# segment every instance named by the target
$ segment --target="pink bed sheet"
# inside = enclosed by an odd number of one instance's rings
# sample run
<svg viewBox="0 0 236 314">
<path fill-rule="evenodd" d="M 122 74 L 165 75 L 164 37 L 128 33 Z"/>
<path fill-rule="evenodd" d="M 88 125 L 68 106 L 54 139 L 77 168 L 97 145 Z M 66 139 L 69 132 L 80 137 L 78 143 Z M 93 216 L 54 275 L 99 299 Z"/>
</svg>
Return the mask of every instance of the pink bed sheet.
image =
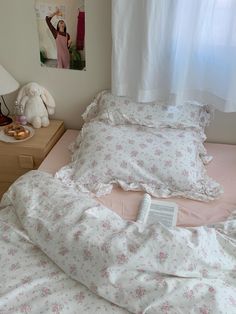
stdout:
<svg viewBox="0 0 236 314">
<path fill-rule="evenodd" d="M 176 202 L 179 206 L 178 225 L 187 226 L 196 226 L 209 224 L 223 220 L 229 216 L 232 211 L 236 209 L 236 145 L 206 143 L 205 146 L 209 154 L 213 156 L 213 160 L 207 167 L 207 173 L 224 187 L 224 193 L 218 200 L 212 201 L 206 203 L 187 199 L 173 198 L 167 200 Z M 110 208 L 127 220 L 135 220 L 137 215 L 139 203 L 143 196 L 143 192 L 124 191 L 118 187 L 115 187 L 111 194 L 98 198 L 99 202 Z M 75 130 L 67 130 L 62 137 L 54 147 L 39 168 L 39 169 L 53 174 L 63 166 L 70 162 L 70 152 L 68 149 L 68 145 L 74 141 L 77 136 L 79 131 Z"/>
</svg>

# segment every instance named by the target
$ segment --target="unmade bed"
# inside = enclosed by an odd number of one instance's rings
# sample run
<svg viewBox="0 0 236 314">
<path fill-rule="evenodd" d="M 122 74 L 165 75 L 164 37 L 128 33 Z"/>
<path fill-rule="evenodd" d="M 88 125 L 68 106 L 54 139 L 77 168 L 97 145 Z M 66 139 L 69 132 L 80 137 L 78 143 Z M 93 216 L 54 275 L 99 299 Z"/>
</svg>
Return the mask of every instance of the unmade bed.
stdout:
<svg viewBox="0 0 236 314">
<path fill-rule="evenodd" d="M 210 117 L 208 106 L 199 106 L 195 104 L 184 104 L 180 106 L 153 104 L 140 105 L 125 98 L 116 97 L 105 91 L 99 94 L 83 115 L 85 123 L 81 131 L 67 130 L 40 166 L 39 170 L 29 172 L 17 180 L 4 195 L 0 205 L 0 314 L 37 313 L 71 313 L 129 313 L 145 314 L 168 313 L 198 313 L 231 314 L 236 313 L 236 192 L 236 145 L 203 144 L 206 138 L 204 131 Z M 136 220 L 139 204 L 145 192 L 155 197 L 175 201 L 179 206 L 178 227 L 168 228 L 160 223 L 152 223 L 146 227 Z"/>
<path fill-rule="evenodd" d="M 213 156 L 213 160 L 207 167 L 207 171 L 209 175 L 219 182 L 220 182 L 224 189 L 224 193 L 219 199 L 208 202 L 201 202 L 187 199 L 173 198 L 170 200 L 176 202 L 179 206 L 178 225 L 191 226 L 204 225 L 223 220 L 229 216 L 231 212 L 236 209 L 236 195 L 235 191 L 236 183 L 236 145 L 232 145 L 212 143 L 206 143 L 205 145 L 209 154 Z M 99 202 L 110 208 L 127 220 L 135 220 L 138 210 L 139 205 L 144 193 L 142 192 L 125 191 L 118 187 L 115 187 L 111 194 L 98 198 Z M 53 174 L 59 169 L 71 161 L 71 153 L 68 147 L 75 140 L 78 135 L 79 131 L 75 130 L 67 130 L 42 163 L 38 169 Z"/>
</svg>

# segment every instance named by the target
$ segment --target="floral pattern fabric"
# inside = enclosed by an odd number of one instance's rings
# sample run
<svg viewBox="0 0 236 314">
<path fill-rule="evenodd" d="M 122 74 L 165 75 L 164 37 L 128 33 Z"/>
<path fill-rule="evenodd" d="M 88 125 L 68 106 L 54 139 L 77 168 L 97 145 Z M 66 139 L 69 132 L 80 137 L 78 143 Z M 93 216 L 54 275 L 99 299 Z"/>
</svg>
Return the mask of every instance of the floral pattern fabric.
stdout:
<svg viewBox="0 0 236 314">
<path fill-rule="evenodd" d="M 150 225 L 144 229 L 139 223 L 125 221 L 107 208 L 97 203 L 85 194 L 76 192 L 48 174 L 36 171 L 32 171 L 16 181 L 5 196 L 2 202 L 2 207 L 13 207 L 21 223 L 27 234 L 22 241 L 22 245 L 29 240 L 40 249 L 71 278 L 87 286 L 92 292 L 109 301 L 133 313 L 143 313 L 147 314 L 166 313 L 232 314 L 236 312 L 236 217 L 232 217 L 229 221 L 211 227 L 179 228 L 166 229 L 162 224 Z M 48 289 L 42 290 L 43 282 L 39 280 L 35 289 L 36 293 L 40 288 L 41 297 L 48 293 Z M 30 313 L 30 305 L 25 303 L 21 313 Z M 7 303 L 11 297 L 10 291 L 0 298 Z M 7 225 L 3 233 L 5 240 L 9 242 L 8 235 L 9 231 Z M 56 305 L 52 312 L 60 313 L 60 306 Z M 26 285 L 27 289 L 31 289 L 32 285 L 27 285 L 29 280 L 25 278 Z M 14 266 L 14 280 L 19 276 Z M 69 306 L 72 299 L 68 299 L 64 306 Z M 10 254 L 17 254 L 9 246 Z M 37 256 L 39 250 L 35 250 L 35 259 L 39 260 Z M 73 299 L 80 300 L 80 295 L 76 295 Z M 18 236 L 24 235 L 23 231 L 19 231 Z M 15 264 L 23 262 L 15 259 Z M 59 302 L 63 300 L 58 294 Z M 28 255 L 33 253 L 28 249 Z M 6 255 L 1 254 L 1 259 Z"/>
<path fill-rule="evenodd" d="M 129 312 L 106 301 L 87 289 L 85 286 L 71 279 L 47 256 L 30 239 L 26 230 L 24 230 L 18 219 L 14 209 L 8 199 L 5 199 L 5 204 L 0 205 L 0 314 L 7 314 L 95 314 L 125 314 Z M 39 223 L 35 232 L 40 232 L 41 228 Z M 27 193 L 32 194 L 31 188 Z M 45 199 L 46 193 L 43 197 Z"/>
<path fill-rule="evenodd" d="M 113 125 L 134 124 L 157 128 L 169 127 L 174 128 L 191 128 L 204 133 L 204 128 L 209 124 L 211 116 L 211 109 L 207 106 L 202 106 L 197 103 L 191 103 L 187 102 L 181 105 L 164 104 L 154 103 L 137 103 L 128 98 L 115 96 L 108 91 L 101 91 L 94 100 L 88 107 L 83 116 L 84 121 L 88 122 L 96 120 L 103 121 Z"/>
<path fill-rule="evenodd" d="M 130 126 L 122 125 L 112 126 L 99 121 L 95 121 L 90 123 L 85 124 L 74 146 L 73 162 L 59 170 L 55 176 L 60 179 L 66 184 L 73 186 L 82 191 L 87 192 L 91 192 L 98 196 L 110 193 L 112 189 L 113 184 L 117 184 L 125 190 L 134 190 L 145 191 L 150 194 L 157 197 L 165 197 L 178 196 L 200 200 L 210 200 L 214 199 L 220 195 L 222 191 L 220 185 L 208 177 L 203 162 L 207 161 L 208 157 L 200 138 L 195 131 L 187 129 L 186 130 L 166 128 L 167 129 L 155 129 L 139 126 Z"/>
</svg>

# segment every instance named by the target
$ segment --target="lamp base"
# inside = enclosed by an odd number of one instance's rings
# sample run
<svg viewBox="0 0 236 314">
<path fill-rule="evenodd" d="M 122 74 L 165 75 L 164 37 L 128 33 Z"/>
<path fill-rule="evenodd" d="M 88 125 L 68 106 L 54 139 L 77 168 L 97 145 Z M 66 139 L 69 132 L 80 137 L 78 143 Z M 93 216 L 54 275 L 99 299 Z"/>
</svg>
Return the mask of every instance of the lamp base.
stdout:
<svg viewBox="0 0 236 314">
<path fill-rule="evenodd" d="M 2 114 L 0 114 L 0 126 L 8 125 L 8 124 L 12 123 L 13 120 L 10 118 Z"/>
</svg>

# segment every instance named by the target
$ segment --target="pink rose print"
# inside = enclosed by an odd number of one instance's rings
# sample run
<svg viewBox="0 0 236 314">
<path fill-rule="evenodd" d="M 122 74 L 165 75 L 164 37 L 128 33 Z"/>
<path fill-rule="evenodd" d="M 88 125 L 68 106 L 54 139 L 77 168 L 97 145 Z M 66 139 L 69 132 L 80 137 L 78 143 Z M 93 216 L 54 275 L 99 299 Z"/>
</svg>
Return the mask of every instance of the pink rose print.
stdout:
<svg viewBox="0 0 236 314">
<path fill-rule="evenodd" d="M 3 227 L 3 230 L 4 232 L 9 230 L 10 228 L 10 226 L 6 225 Z"/>
<path fill-rule="evenodd" d="M 30 305 L 25 303 L 26 304 L 22 304 L 20 307 L 20 311 L 21 313 L 25 313 L 26 314 L 31 312 L 31 306 Z"/>
<path fill-rule="evenodd" d="M 110 169 L 109 168 L 106 172 L 106 175 L 112 177 L 113 175 L 113 171 Z"/>
<path fill-rule="evenodd" d="M 52 312 L 56 314 L 60 314 L 62 309 L 63 309 L 63 305 L 58 303 L 54 303 L 52 306 Z"/>
<path fill-rule="evenodd" d="M 203 269 L 202 268 L 201 273 L 203 277 L 207 277 L 208 273 L 208 270 L 207 269 Z"/>
<path fill-rule="evenodd" d="M 92 168 L 95 168 L 97 165 L 98 164 L 97 161 L 93 160 L 91 164 Z"/>
<path fill-rule="evenodd" d="M 167 313 L 171 310 L 172 306 L 170 306 L 169 302 L 164 302 L 166 303 L 163 303 L 161 307 L 162 313 Z"/>
<path fill-rule="evenodd" d="M 156 149 L 154 153 L 156 156 L 160 156 L 162 154 L 162 150 L 158 149 Z"/>
<path fill-rule="evenodd" d="M 154 279 L 157 283 L 159 286 L 163 287 L 167 285 L 166 281 L 165 280 L 161 274 L 157 273 L 154 278 Z"/>
<path fill-rule="evenodd" d="M 32 277 L 28 276 L 26 276 L 21 280 L 22 284 L 26 284 L 32 282 Z"/>
<path fill-rule="evenodd" d="M 200 314 L 210 314 L 210 310 L 205 304 L 202 308 L 201 306 L 199 310 L 200 312 Z"/>
<path fill-rule="evenodd" d="M 122 161 L 120 165 L 121 167 L 126 169 L 128 167 L 128 163 L 126 161 Z"/>
<path fill-rule="evenodd" d="M 98 287 L 93 283 L 92 284 L 91 282 L 90 289 L 93 293 L 97 294 Z"/>
<path fill-rule="evenodd" d="M 75 240 L 79 241 L 79 239 L 82 233 L 79 229 L 77 232 L 75 232 L 73 236 Z"/>
<path fill-rule="evenodd" d="M 135 144 L 135 141 L 130 139 L 129 138 L 128 143 L 132 145 Z"/>
<path fill-rule="evenodd" d="M 171 167 L 172 165 L 172 161 L 170 160 L 166 160 L 165 163 L 166 168 L 167 167 Z"/>
<path fill-rule="evenodd" d="M 116 146 L 116 150 L 119 151 L 121 151 L 123 149 L 122 145 L 118 144 Z"/>
<path fill-rule="evenodd" d="M 56 213 L 53 218 L 54 223 L 55 222 L 57 221 L 61 218 L 61 214 L 57 213 Z"/>
<path fill-rule="evenodd" d="M 129 251 L 132 253 L 138 252 L 137 251 L 139 247 L 137 244 L 130 244 L 128 247 Z"/>
<path fill-rule="evenodd" d="M 144 149 L 148 146 L 144 143 L 142 143 L 139 145 L 141 149 Z"/>
<path fill-rule="evenodd" d="M 232 306 L 233 305 L 235 308 L 236 306 L 236 298 L 231 296 L 230 295 L 229 300 Z"/>
<path fill-rule="evenodd" d="M 111 228 L 111 222 L 108 220 L 104 220 L 102 223 L 102 227 L 106 230 L 110 230 Z"/>
<path fill-rule="evenodd" d="M 144 165 L 144 161 L 142 160 L 137 160 L 137 164 L 141 167 L 145 166 Z"/>
<path fill-rule="evenodd" d="M 209 287 L 208 291 L 211 293 L 215 293 L 215 289 L 213 287 Z"/>
<path fill-rule="evenodd" d="M 96 148 L 96 149 L 98 152 L 103 150 L 103 146 L 102 145 L 98 145 Z"/>
<path fill-rule="evenodd" d="M 189 175 L 189 172 L 185 169 L 182 171 L 182 175 L 186 177 L 190 176 Z"/>
<path fill-rule="evenodd" d="M 176 157 L 182 157 L 182 152 L 180 151 L 176 151 L 175 155 L 176 153 Z"/>
<path fill-rule="evenodd" d="M 112 158 L 111 154 L 107 154 L 104 156 L 104 160 L 107 161 L 111 160 L 111 156 Z"/>
<path fill-rule="evenodd" d="M 72 275 L 76 275 L 77 273 L 77 266 L 75 265 L 71 265 L 69 269 L 70 274 Z"/>
<path fill-rule="evenodd" d="M 36 226 L 36 230 L 39 232 L 41 232 L 43 228 L 43 224 L 40 222 L 38 222 Z"/>
<path fill-rule="evenodd" d="M 102 269 L 101 272 L 101 277 L 104 278 L 109 278 L 109 272 L 107 268 L 106 267 Z"/>
<path fill-rule="evenodd" d="M 124 264 L 128 262 L 128 258 L 125 254 L 121 254 L 117 256 L 117 261 L 119 265 L 120 265 Z"/>
<path fill-rule="evenodd" d="M 179 134 L 178 135 L 179 138 L 184 138 L 185 136 L 185 134 L 183 133 L 181 133 Z"/>
<path fill-rule="evenodd" d="M 185 292 L 183 293 L 185 294 L 183 294 L 186 299 L 192 299 L 194 296 L 193 290 L 189 290 Z"/>
<path fill-rule="evenodd" d="M 150 169 L 152 173 L 156 173 L 158 170 L 158 169 L 154 164 Z"/>
<path fill-rule="evenodd" d="M 140 299 L 141 298 L 145 295 L 146 291 L 143 287 L 139 286 L 135 291 L 135 297 Z"/>
<path fill-rule="evenodd" d="M 138 152 L 136 151 L 132 151 L 131 153 L 131 157 L 136 157 L 138 154 Z"/>
<path fill-rule="evenodd" d="M 12 249 L 14 248 L 8 250 L 8 255 L 13 256 L 17 253 L 17 249 Z"/>
<path fill-rule="evenodd" d="M 74 296 L 74 299 L 78 302 L 76 303 L 81 304 L 85 298 L 85 294 L 82 292 L 79 293 Z"/>
<path fill-rule="evenodd" d="M 106 140 L 110 141 L 114 138 L 112 136 L 108 135 L 106 138 Z"/>
<path fill-rule="evenodd" d="M 45 287 L 44 286 L 41 290 L 41 295 L 42 297 L 46 297 L 51 294 L 51 290 L 49 288 Z"/>
<path fill-rule="evenodd" d="M 90 250 L 86 248 L 83 250 L 83 257 L 85 261 L 90 260 L 92 260 L 92 254 Z"/>
<path fill-rule="evenodd" d="M 101 250 L 107 253 L 109 252 L 110 246 L 111 246 L 109 242 L 104 242 L 101 247 Z"/>
<path fill-rule="evenodd" d="M 162 262 L 163 262 L 167 259 L 168 255 L 168 254 L 162 251 L 161 251 L 158 256 L 158 257 L 161 263 Z"/>
<path fill-rule="evenodd" d="M 65 247 L 61 247 L 59 251 L 59 254 L 63 256 L 67 255 L 69 252 L 69 250 Z"/>
<path fill-rule="evenodd" d="M 41 268 L 46 268 L 48 265 L 48 261 L 42 260 L 40 262 L 39 260 L 38 266 L 43 267 Z"/>
<path fill-rule="evenodd" d="M 11 265 L 10 268 L 11 271 L 14 271 L 20 268 L 20 266 L 19 262 L 16 263 Z"/>
</svg>

